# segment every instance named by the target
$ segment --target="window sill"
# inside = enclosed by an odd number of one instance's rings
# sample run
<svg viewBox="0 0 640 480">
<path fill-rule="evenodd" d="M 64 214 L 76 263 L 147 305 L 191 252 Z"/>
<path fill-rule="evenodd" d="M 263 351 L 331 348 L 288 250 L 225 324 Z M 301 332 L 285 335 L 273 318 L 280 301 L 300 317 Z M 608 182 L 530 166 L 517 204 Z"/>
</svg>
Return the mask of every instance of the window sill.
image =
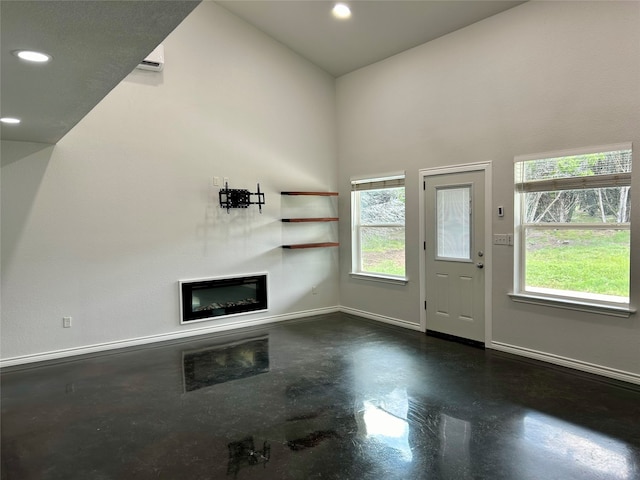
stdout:
<svg viewBox="0 0 640 480">
<path fill-rule="evenodd" d="M 394 284 L 405 285 L 408 283 L 408 278 L 405 277 L 389 276 L 378 274 L 359 273 L 355 272 L 351 272 L 349 275 L 353 278 L 378 282 Z"/>
<path fill-rule="evenodd" d="M 548 306 L 586 312 L 613 316 L 627 318 L 632 314 L 636 313 L 636 309 L 628 306 L 619 306 L 600 304 L 566 299 L 552 298 L 544 296 L 518 293 L 508 293 L 512 300 L 516 302 Z"/>
</svg>

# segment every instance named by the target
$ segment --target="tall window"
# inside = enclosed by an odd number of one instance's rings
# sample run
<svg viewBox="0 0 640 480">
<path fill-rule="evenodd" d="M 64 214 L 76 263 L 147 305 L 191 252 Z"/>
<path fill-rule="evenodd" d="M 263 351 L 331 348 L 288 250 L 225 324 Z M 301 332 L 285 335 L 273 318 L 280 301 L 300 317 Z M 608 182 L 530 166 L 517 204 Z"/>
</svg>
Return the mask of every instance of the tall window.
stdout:
<svg viewBox="0 0 640 480">
<path fill-rule="evenodd" d="M 382 178 L 374 178 L 352 181 L 352 232 L 353 260 L 352 273 L 379 276 L 405 278 L 405 198 L 404 174 Z"/>
<path fill-rule="evenodd" d="M 516 293 L 537 295 L 605 305 L 629 304 L 630 242 L 630 193 L 632 158 L 631 144 L 624 144 L 559 154 L 516 158 L 515 172 L 516 196 Z"/>
</svg>

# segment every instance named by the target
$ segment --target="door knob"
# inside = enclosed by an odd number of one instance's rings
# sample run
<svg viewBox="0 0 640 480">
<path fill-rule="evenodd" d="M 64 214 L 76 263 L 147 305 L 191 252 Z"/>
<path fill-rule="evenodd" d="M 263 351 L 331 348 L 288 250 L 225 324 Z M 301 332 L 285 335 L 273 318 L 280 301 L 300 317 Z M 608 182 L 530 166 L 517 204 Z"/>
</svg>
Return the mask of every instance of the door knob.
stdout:
<svg viewBox="0 0 640 480">
<path fill-rule="evenodd" d="M 479 263 L 476 263 L 477 268 L 482 269 L 484 266 L 485 265 L 481 262 L 477 262 Z"/>
</svg>

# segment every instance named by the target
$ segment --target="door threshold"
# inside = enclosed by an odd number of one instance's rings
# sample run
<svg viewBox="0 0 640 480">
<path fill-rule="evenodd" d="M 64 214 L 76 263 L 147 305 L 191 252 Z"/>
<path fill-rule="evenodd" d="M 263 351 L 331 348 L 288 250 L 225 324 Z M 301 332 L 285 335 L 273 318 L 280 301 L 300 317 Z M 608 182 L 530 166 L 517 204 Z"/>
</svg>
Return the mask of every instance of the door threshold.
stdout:
<svg viewBox="0 0 640 480">
<path fill-rule="evenodd" d="M 476 348 L 485 349 L 485 342 L 465 338 L 440 332 L 430 330 L 426 330 L 426 335 L 445 340 L 463 344 L 471 346 Z"/>
</svg>

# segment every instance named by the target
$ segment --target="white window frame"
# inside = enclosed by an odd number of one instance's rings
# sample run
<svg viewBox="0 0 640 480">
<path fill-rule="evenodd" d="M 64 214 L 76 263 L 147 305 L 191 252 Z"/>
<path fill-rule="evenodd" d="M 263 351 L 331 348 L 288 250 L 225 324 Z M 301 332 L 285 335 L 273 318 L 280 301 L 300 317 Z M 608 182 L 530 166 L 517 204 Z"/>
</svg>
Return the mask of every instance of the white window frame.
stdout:
<svg viewBox="0 0 640 480">
<path fill-rule="evenodd" d="M 360 204 L 358 192 L 367 190 L 404 187 L 406 192 L 405 172 L 396 172 L 383 175 L 351 178 L 351 224 L 352 268 L 350 275 L 353 278 L 398 284 L 405 284 L 409 282 L 406 276 L 406 215 L 405 222 L 401 224 L 392 224 L 388 223 L 380 224 L 372 224 L 360 225 Z M 405 229 L 405 276 L 399 276 L 380 273 L 368 272 L 362 271 L 361 238 L 361 231 L 362 227 L 379 227 L 383 228 L 392 227 L 401 227 Z"/>
<path fill-rule="evenodd" d="M 547 305 L 568 309 L 623 317 L 627 317 L 636 310 L 630 307 L 629 296 L 625 302 L 611 301 L 608 297 L 585 293 L 571 296 L 563 295 L 554 290 L 545 291 L 541 289 L 527 290 L 525 285 L 526 251 L 526 241 L 525 228 L 530 227 L 542 229 L 586 229 L 590 230 L 605 229 L 630 229 L 630 223 L 621 224 L 617 223 L 560 224 L 554 223 L 523 223 L 524 198 L 526 193 L 527 182 L 520 184 L 516 182 L 514 207 L 514 289 L 510 296 L 516 302 Z M 591 188 L 605 188 L 631 184 L 631 173 L 626 174 L 605 175 L 586 177 L 574 177 L 551 180 L 543 180 L 537 182 L 544 191 L 559 190 L 570 190 L 587 185 Z M 631 143 L 609 145 L 517 156 L 514 160 L 515 164 L 536 160 L 632 149 Z"/>
</svg>

